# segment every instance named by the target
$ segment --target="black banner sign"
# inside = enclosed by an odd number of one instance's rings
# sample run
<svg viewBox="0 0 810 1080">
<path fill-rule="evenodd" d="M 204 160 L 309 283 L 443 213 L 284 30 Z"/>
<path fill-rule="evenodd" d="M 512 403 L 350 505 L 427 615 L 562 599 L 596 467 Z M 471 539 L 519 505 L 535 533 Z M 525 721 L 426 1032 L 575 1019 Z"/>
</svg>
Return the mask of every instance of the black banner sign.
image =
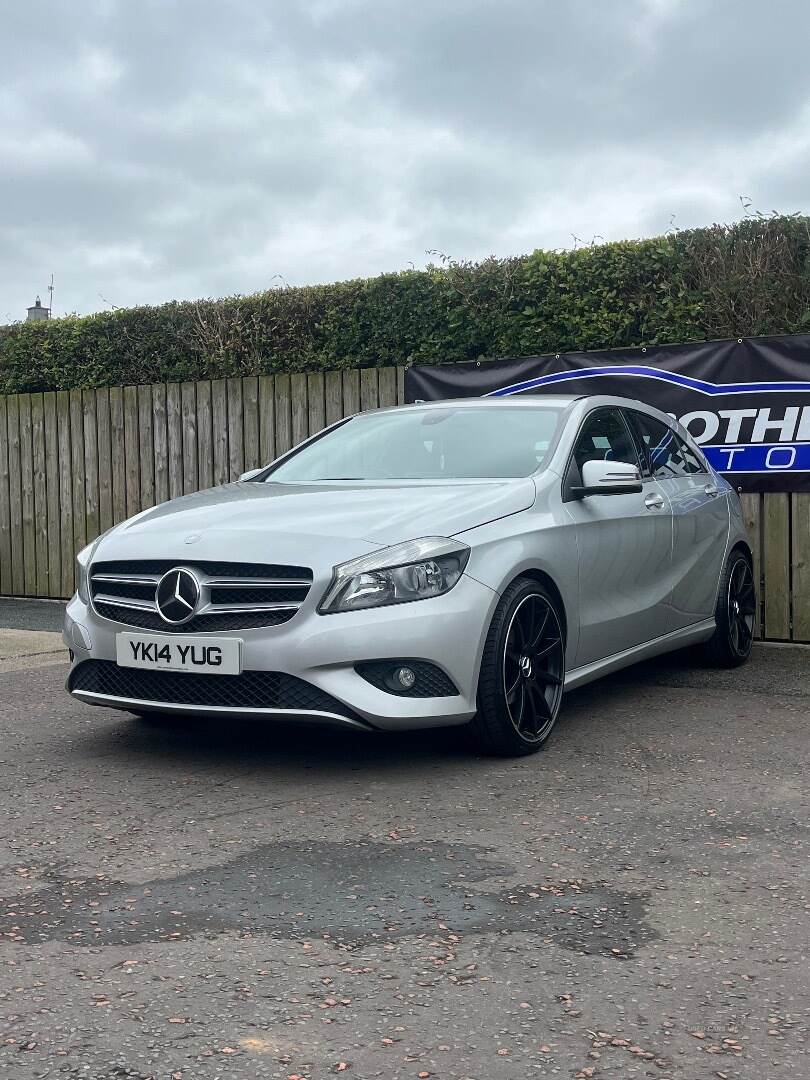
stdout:
<svg viewBox="0 0 810 1080">
<path fill-rule="evenodd" d="M 470 363 L 410 367 L 405 374 L 405 401 L 548 393 L 617 395 L 641 400 L 678 418 L 698 443 L 714 467 L 741 491 L 810 491 L 810 335 L 792 335 L 620 350 L 557 354 Z"/>
</svg>

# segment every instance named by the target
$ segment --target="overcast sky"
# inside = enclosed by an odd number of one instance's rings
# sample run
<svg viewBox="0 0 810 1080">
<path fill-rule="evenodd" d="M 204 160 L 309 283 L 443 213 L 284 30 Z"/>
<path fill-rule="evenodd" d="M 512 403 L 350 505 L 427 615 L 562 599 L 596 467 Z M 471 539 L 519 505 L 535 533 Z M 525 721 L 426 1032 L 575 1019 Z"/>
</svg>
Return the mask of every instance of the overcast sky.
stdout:
<svg viewBox="0 0 810 1080">
<path fill-rule="evenodd" d="M 429 248 L 466 260 L 574 245 L 574 239 L 635 237 L 740 217 L 740 195 L 764 212 L 810 210 L 810 4 L 803 0 L 346 0 L 0 0 L 0 323 L 18 319 L 55 274 L 55 314 L 255 291 L 280 283 L 315 283 L 425 265 Z"/>
</svg>

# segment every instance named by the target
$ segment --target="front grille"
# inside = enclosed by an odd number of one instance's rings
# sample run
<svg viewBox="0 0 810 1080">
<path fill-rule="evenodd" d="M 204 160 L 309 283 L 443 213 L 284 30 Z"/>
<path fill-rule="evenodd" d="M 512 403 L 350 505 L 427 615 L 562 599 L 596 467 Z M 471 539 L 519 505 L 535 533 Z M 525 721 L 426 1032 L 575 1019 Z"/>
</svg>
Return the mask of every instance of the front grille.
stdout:
<svg viewBox="0 0 810 1080">
<path fill-rule="evenodd" d="M 366 661 L 355 664 L 355 671 L 377 688 L 391 694 L 402 697 L 415 698 L 443 697 L 457 695 L 459 691 L 449 676 L 434 664 L 427 661 L 406 659 L 392 659 L 377 661 Z M 398 686 L 391 676 L 400 666 L 409 668 L 417 675 L 414 685 L 408 689 Z"/>
<path fill-rule="evenodd" d="M 291 565 L 170 560 L 119 560 L 94 563 L 90 569 L 90 593 L 95 611 L 102 617 L 130 626 L 167 633 L 212 633 L 280 625 L 291 619 L 308 595 L 313 577 L 311 569 Z M 192 570 L 200 582 L 201 596 L 197 613 L 190 621 L 180 624 L 167 623 L 159 614 L 155 600 L 157 586 L 163 574 L 179 566 Z"/>
<path fill-rule="evenodd" d="M 356 714 L 347 706 L 318 688 L 294 676 L 283 673 L 266 671 L 246 671 L 237 676 L 208 675 L 123 668 L 110 661 L 88 660 L 77 666 L 70 675 L 69 690 L 160 704 L 216 707 L 226 709 L 266 709 L 325 712 L 357 720 Z"/>
<path fill-rule="evenodd" d="M 272 626 L 287 622 L 296 613 L 287 609 L 269 612 L 218 614 L 211 613 L 199 615 L 188 622 L 180 625 L 167 624 L 155 610 L 130 610 L 96 601 L 94 605 L 98 614 L 105 618 L 131 626 L 161 633 L 212 633 Z"/>
<path fill-rule="evenodd" d="M 311 582 L 311 571 L 302 567 L 276 564 L 244 563 L 213 561 L 184 561 L 180 559 L 164 560 L 143 560 L 111 561 L 93 563 L 91 571 L 122 575 L 145 574 L 160 576 L 178 566 L 188 566 L 212 577 L 222 576 L 244 578 L 257 577 L 261 578 L 272 577 L 291 578 L 308 577 Z"/>
</svg>

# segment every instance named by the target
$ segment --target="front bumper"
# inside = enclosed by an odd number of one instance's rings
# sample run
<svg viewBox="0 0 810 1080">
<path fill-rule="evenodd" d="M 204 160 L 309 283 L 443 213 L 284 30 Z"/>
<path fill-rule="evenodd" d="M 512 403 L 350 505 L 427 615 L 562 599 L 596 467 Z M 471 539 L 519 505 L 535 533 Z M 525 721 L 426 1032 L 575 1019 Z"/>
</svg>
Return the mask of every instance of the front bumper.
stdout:
<svg viewBox="0 0 810 1080">
<path fill-rule="evenodd" d="M 116 633 L 143 631 L 101 617 L 76 596 L 67 607 L 64 638 L 74 657 L 67 688 L 78 700 L 113 708 L 221 716 L 241 715 L 333 724 L 363 729 L 398 730 L 466 723 L 474 715 L 481 651 L 498 597 L 495 592 L 465 574 L 448 594 L 428 600 L 363 611 L 320 616 L 312 607 L 301 608 L 292 619 L 281 625 L 202 636 L 241 638 L 243 673 L 270 673 L 283 681 L 278 691 L 273 680 L 250 677 L 259 689 L 233 703 L 232 684 L 224 695 L 213 690 L 191 705 L 185 682 L 178 700 L 156 698 L 106 680 L 94 683 L 78 671 L 86 661 L 106 661 L 108 677 L 116 656 Z M 402 697 L 375 686 L 355 670 L 356 663 L 402 657 L 428 661 L 446 673 L 460 692 L 440 697 Z M 175 675 L 179 679 L 234 680 L 241 676 Z M 314 690 L 313 695 L 301 694 L 299 683 Z"/>
</svg>

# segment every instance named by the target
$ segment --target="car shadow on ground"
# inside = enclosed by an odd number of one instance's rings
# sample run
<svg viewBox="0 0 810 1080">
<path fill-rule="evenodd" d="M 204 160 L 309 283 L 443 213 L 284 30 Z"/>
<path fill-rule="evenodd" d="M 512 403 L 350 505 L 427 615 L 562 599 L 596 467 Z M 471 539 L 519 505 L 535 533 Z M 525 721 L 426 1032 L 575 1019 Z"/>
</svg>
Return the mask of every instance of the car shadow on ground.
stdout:
<svg viewBox="0 0 810 1080">
<path fill-rule="evenodd" d="M 84 742 L 84 750 L 104 755 L 112 751 L 143 760 L 158 758 L 202 765 L 221 764 L 238 767 L 263 763 L 286 764 L 293 768 L 336 768 L 365 773 L 370 769 L 456 762 L 491 764 L 493 759 L 480 754 L 467 727 L 460 726 L 393 733 L 368 733 L 316 725 L 252 719 L 209 719 L 204 717 L 139 719 L 124 713 L 105 713 L 113 722 L 93 732 Z M 578 743 L 596 726 L 604 724 L 606 709 L 621 712 L 622 699 L 649 685 L 659 685 L 697 670 L 700 660 L 686 651 L 643 663 L 566 694 L 562 714 L 550 743 L 555 747 L 563 738 Z"/>
</svg>

